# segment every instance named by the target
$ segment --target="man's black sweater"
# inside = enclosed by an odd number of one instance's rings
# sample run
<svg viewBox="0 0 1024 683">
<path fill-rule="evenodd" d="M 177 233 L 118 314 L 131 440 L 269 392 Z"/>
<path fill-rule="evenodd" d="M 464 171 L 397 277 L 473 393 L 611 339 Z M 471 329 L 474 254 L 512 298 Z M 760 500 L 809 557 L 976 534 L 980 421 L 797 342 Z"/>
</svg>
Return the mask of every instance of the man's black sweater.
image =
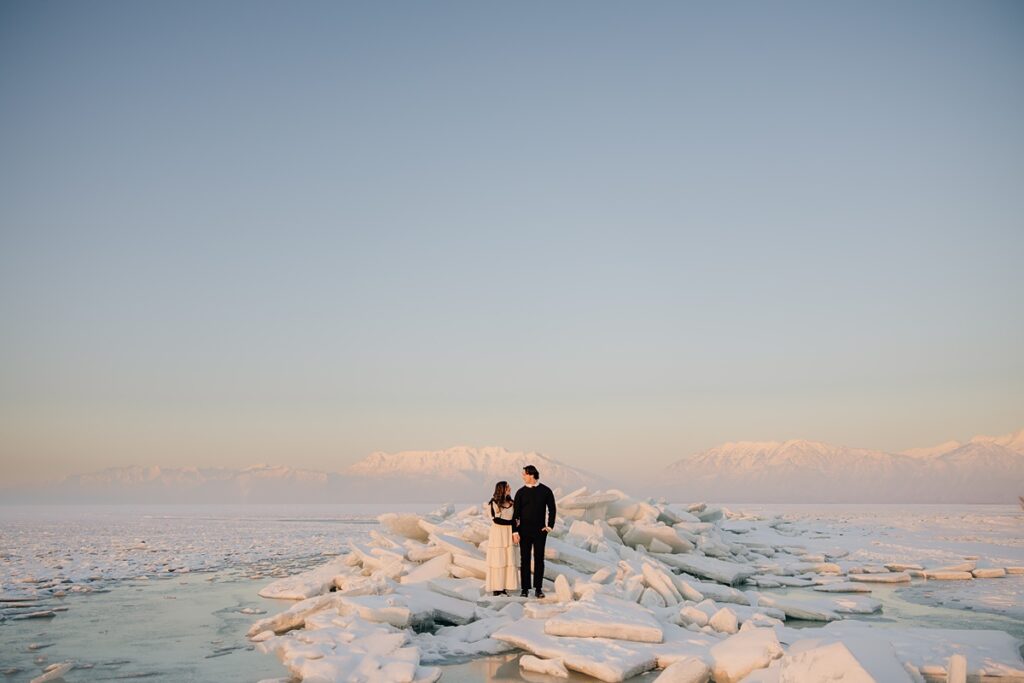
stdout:
<svg viewBox="0 0 1024 683">
<path fill-rule="evenodd" d="M 550 488 L 540 482 L 533 486 L 523 486 L 515 493 L 513 518 L 515 522 L 513 529 L 521 534 L 531 534 L 538 533 L 546 526 L 552 529 L 555 522 L 556 508 L 554 496 Z M 546 522 L 545 519 L 545 509 L 547 509 Z"/>
</svg>

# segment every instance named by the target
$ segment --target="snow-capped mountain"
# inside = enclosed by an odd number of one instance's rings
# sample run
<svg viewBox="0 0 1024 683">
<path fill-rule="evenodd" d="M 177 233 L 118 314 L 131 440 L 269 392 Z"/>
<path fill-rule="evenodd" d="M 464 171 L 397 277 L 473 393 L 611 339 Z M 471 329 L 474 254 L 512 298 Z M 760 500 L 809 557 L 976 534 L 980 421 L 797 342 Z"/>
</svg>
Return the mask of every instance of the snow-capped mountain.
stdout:
<svg viewBox="0 0 1024 683">
<path fill-rule="evenodd" d="M 781 442 L 743 442 L 727 443 L 672 463 L 659 477 L 658 493 L 683 500 L 698 498 L 721 501 L 748 502 L 906 502 L 1010 503 L 1024 490 L 1024 430 L 1001 437 L 978 436 L 963 444 L 954 440 L 937 446 L 894 453 L 801 440 Z"/>
<path fill-rule="evenodd" d="M 489 497 L 496 482 L 506 480 L 515 488 L 522 484 L 520 474 L 524 466 L 531 464 L 538 468 L 542 481 L 552 488 L 574 489 L 581 486 L 600 487 L 608 483 L 595 475 L 566 465 L 537 452 L 512 452 L 500 447 L 477 448 L 460 446 L 439 451 L 406 451 L 392 454 L 376 452 L 345 470 L 347 475 L 375 481 L 384 489 L 399 489 L 411 487 L 430 487 L 444 491 L 461 492 L 468 490 L 483 492 L 483 501 Z"/>
<path fill-rule="evenodd" d="M 0 501 L 39 499 L 70 502 L 117 503 L 240 503 L 284 502 L 293 503 L 371 502 L 482 502 L 489 498 L 497 481 L 506 480 L 516 489 L 521 483 L 520 472 L 525 465 L 533 463 L 539 470 L 543 481 L 554 489 L 561 488 L 567 491 L 581 486 L 602 487 L 608 484 L 598 477 L 538 453 L 509 451 L 498 447 L 479 448 L 458 447 L 440 451 L 410 451 L 398 453 L 374 453 L 339 474 L 292 468 L 280 465 L 256 465 L 242 469 L 144 466 L 113 468 L 91 473 L 71 476 L 56 484 L 36 491 L 0 491 Z"/>
</svg>

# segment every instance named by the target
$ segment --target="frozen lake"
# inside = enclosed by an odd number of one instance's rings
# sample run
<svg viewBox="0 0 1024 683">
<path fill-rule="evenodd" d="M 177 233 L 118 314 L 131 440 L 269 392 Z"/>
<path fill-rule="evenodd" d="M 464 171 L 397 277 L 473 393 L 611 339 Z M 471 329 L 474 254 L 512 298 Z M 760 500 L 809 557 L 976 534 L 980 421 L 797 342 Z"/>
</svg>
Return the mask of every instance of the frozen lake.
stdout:
<svg viewBox="0 0 1024 683">
<path fill-rule="evenodd" d="M 0 668 L 1 680 L 26 681 L 39 674 L 48 663 L 75 660 L 78 664 L 63 680 L 250 681 L 287 675 L 285 669 L 270 656 L 256 653 L 244 634 L 256 618 L 283 610 L 293 603 L 258 597 L 258 590 L 277 578 L 303 571 L 345 550 L 348 540 L 365 540 L 382 511 L 427 512 L 431 505 L 265 506 L 78 506 L 58 507 L 0 506 Z M 872 563 L 908 561 L 939 565 L 977 557 L 979 564 L 1024 565 L 1024 516 L 1015 506 L 832 506 L 728 505 L 731 511 L 783 518 L 810 550 L 846 549 L 849 561 Z M 862 617 L 880 624 L 997 629 L 1024 639 L 1024 575 L 991 580 L 914 582 L 906 585 L 876 587 L 873 596 L 884 603 L 882 614 Z M 505 655 L 445 666 L 445 680 L 475 681 L 518 676 L 516 657 Z M 54 615 L 22 619 L 28 613 L 49 611 Z"/>
</svg>

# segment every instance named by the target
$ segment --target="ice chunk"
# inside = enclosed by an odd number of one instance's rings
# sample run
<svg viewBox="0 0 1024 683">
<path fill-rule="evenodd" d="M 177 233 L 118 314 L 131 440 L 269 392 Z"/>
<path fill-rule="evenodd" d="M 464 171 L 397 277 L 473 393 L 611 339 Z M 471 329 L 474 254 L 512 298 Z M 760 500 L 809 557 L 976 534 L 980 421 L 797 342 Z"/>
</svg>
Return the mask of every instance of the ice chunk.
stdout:
<svg viewBox="0 0 1024 683">
<path fill-rule="evenodd" d="M 738 620 L 735 612 L 728 607 L 724 607 L 719 610 L 708 620 L 708 624 L 714 629 L 719 632 L 727 634 L 734 634 L 738 632 L 739 628 Z"/>
<path fill-rule="evenodd" d="M 910 582 L 912 577 L 906 572 L 889 572 L 891 573 L 869 574 L 849 574 L 848 577 L 851 581 L 874 583 L 897 583 Z"/>
<path fill-rule="evenodd" d="M 561 602 L 570 602 L 573 598 L 573 593 L 568 581 L 564 575 L 560 575 L 555 578 L 554 584 L 556 597 Z"/>
<path fill-rule="evenodd" d="M 252 636 L 266 630 L 270 630 L 276 633 L 282 633 L 303 625 L 307 617 L 324 610 L 336 608 L 343 596 L 328 593 L 298 602 L 287 610 L 274 616 L 257 621 L 248 631 L 248 635 Z"/>
<path fill-rule="evenodd" d="M 558 636 L 597 637 L 643 642 L 660 643 L 663 639 L 663 631 L 661 626 L 648 610 L 630 602 L 609 596 L 595 596 L 594 600 L 577 602 L 564 612 L 545 620 L 544 629 L 546 634 Z"/>
<path fill-rule="evenodd" d="M 530 655 L 523 655 L 520 659 L 519 663 L 522 670 L 563 678 L 568 678 L 569 674 L 567 669 L 560 659 L 543 659 Z"/>
<path fill-rule="evenodd" d="M 654 679 L 654 683 L 706 683 L 710 680 L 711 670 L 707 663 L 699 657 L 686 657 L 675 662 L 668 666 L 658 677 Z"/>
<path fill-rule="evenodd" d="M 664 608 L 667 606 L 665 600 L 656 591 L 649 587 L 643 589 L 638 603 L 651 610 L 656 610 Z"/>
<path fill-rule="evenodd" d="M 712 665 L 713 678 L 716 683 L 737 683 L 753 670 L 766 667 L 775 659 L 782 656 L 783 651 L 774 630 L 770 628 L 755 628 L 742 631 L 711 647 L 710 654 Z"/>
<path fill-rule="evenodd" d="M 682 570 L 688 573 L 711 579 L 721 584 L 732 585 L 738 584 L 756 573 L 755 569 L 749 566 L 714 558 L 692 554 L 655 554 L 651 554 L 665 564 Z"/>
<path fill-rule="evenodd" d="M 758 605 L 772 607 L 782 611 L 790 618 L 823 621 L 833 621 L 841 618 L 840 614 L 870 614 L 881 610 L 881 602 L 870 597 L 853 595 L 838 595 L 834 597 L 817 597 L 802 593 L 788 595 L 768 594 L 760 594 Z"/>
<path fill-rule="evenodd" d="M 988 676 L 1024 679 L 1024 664 L 1019 649 L 1019 641 L 1008 633 L 994 630 L 965 630 L 916 627 L 873 629 L 869 623 L 852 620 L 828 624 L 821 632 L 822 636 L 853 644 L 869 635 L 881 637 L 890 642 L 898 661 L 905 663 L 918 673 L 929 679 L 944 679 L 948 674 L 949 657 L 956 654 L 963 655 L 967 661 L 967 676 L 972 679 Z"/>
<path fill-rule="evenodd" d="M 972 580 L 974 577 L 971 571 L 957 571 L 949 570 L 945 571 L 941 570 L 927 570 L 923 572 L 926 579 L 935 580 Z"/>
<path fill-rule="evenodd" d="M 439 546 L 444 548 L 455 556 L 463 555 L 472 558 L 483 560 L 485 555 L 474 545 L 464 540 L 447 534 L 439 533 L 431 533 L 430 540 Z"/>
<path fill-rule="evenodd" d="M 262 588 L 258 593 L 261 597 L 297 600 L 302 600 L 328 592 L 334 584 L 334 577 L 340 574 L 350 574 L 354 571 L 348 564 L 349 559 L 347 555 L 342 555 L 320 566 L 304 572 L 275 581 Z"/>
<path fill-rule="evenodd" d="M 706 612 L 694 606 L 688 605 L 681 608 L 679 615 L 683 624 L 696 624 L 699 628 L 708 624 L 709 616 Z"/>
<path fill-rule="evenodd" d="M 857 659 L 843 643 L 835 642 L 785 656 L 780 662 L 779 683 L 823 683 L 840 680 L 846 683 L 887 683 L 901 680 L 910 681 L 909 677 L 903 671 L 901 679 L 888 679 L 880 680 L 868 673 Z"/>
<path fill-rule="evenodd" d="M 438 578 L 427 581 L 427 587 L 440 594 L 466 601 L 474 602 L 481 597 L 484 586 L 484 582 L 479 579 L 473 578 L 465 578 L 461 579 L 449 578 Z"/>
<path fill-rule="evenodd" d="M 504 627 L 495 632 L 491 637 L 511 644 L 539 657 L 562 660 L 565 666 L 569 669 L 581 672 L 603 681 L 615 683 L 655 668 L 657 664 L 657 656 L 649 650 L 629 648 L 620 641 L 604 638 L 557 637 L 545 633 L 543 621 L 532 619 L 525 619 Z"/>
<path fill-rule="evenodd" d="M 446 552 L 418 566 L 400 579 L 401 583 L 406 584 L 422 583 L 435 579 L 446 577 L 449 575 L 449 567 L 452 562 L 452 555 Z"/>
<path fill-rule="evenodd" d="M 676 587 L 668 573 L 648 562 L 642 563 L 642 573 L 645 581 L 649 587 L 657 592 L 663 599 L 665 604 L 671 606 L 679 603 L 683 598 L 680 592 Z"/>
<path fill-rule="evenodd" d="M 1004 577 L 1008 574 L 1004 568 L 979 568 L 972 571 L 973 576 L 976 578 L 1000 578 Z"/>
<path fill-rule="evenodd" d="M 677 531 L 672 527 L 656 524 L 650 524 L 636 523 L 630 527 L 621 538 L 625 544 L 635 548 L 642 545 L 653 552 L 655 551 L 651 544 L 655 540 L 668 547 L 672 553 L 685 553 L 693 550 L 695 546 L 689 541 L 681 537 Z"/>
<path fill-rule="evenodd" d="M 65 674 L 69 672 L 74 666 L 74 662 L 65 662 L 52 665 L 40 676 L 31 679 L 31 683 L 43 683 L 61 678 Z"/>
<path fill-rule="evenodd" d="M 960 654 L 950 655 L 947 666 L 947 683 L 966 683 L 967 679 L 967 659 Z"/>
<path fill-rule="evenodd" d="M 474 578 L 485 579 L 487 570 L 486 560 L 475 557 L 471 557 L 467 555 L 457 554 L 452 556 L 452 562 L 454 566 L 463 569 L 465 573 Z M 454 574 L 454 568 L 449 570 Z"/>
<path fill-rule="evenodd" d="M 571 544 L 549 535 L 546 541 L 545 555 L 546 559 L 561 563 L 585 573 L 591 574 L 603 568 L 616 565 L 619 557 L 609 552 L 595 553 L 577 547 Z"/>
<path fill-rule="evenodd" d="M 819 592 L 838 593 L 869 593 L 873 590 L 868 586 L 861 583 L 843 581 L 839 582 L 815 586 L 812 589 Z"/>
</svg>

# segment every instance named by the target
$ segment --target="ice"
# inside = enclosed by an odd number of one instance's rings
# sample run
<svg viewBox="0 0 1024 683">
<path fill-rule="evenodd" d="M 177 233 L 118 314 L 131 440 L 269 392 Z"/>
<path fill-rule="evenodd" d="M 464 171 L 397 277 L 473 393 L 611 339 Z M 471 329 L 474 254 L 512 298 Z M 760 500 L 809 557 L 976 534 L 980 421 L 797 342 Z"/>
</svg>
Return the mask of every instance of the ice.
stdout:
<svg viewBox="0 0 1024 683">
<path fill-rule="evenodd" d="M 574 603 L 570 608 L 560 614 L 547 619 L 544 624 L 545 634 L 559 636 L 598 637 L 644 642 L 661 643 L 664 637 L 662 628 L 648 610 L 636 604 L 608 596 L 596 596 L 593 600 Z"/>
<path fill-rule="evenodd" d="M 1005 568 L 977 568 L 972 571 L 973 577 L 976 578 L 1002 578 L 1006 576 L 1007 572 Z"/>
<path fill-rule="evenodd" d="M 438 546 L 443 548 L 456 556 L 461 555 L 483 560 L 484 556 L 482 552 L 474 545 L 462 539 L 446 534 L 436 533 L 430 535 L 430 540 Z"/>
<path fill-rule="evenodd" d="M 414 540 L 424 542 L 428 540 L 428 534 L 419 523 L 420 518 L 418 515 L 410 514 L 385 513 L 377 517 L 380 524 L 391 532 L 408 538 Z"/>
<path fill-rule="evenodd" d="M 335 584 L 335 577 L 341 574 L 352 574 L 347 556 L 341 556 L 313 569 L 292 576 L 277 580 L 260 590 L 258 594 L 263 597 L 298 600 L 302 600 L 319 595 L 330 589 Z"/>
<path fill-rule="evenodd" d="M 443 595 L 463 600 L 474 602 L 480 598 L 483 592 L 484 582 L 478 579 L 472 578 L 464 578 L 460 579 L 450 578 L 438 578 L 427 581 L 427 587 Z"/>
<path fill-rule="evenodd" d="M 44 674 L 31 679 L 31 683 L 44 683 L 48 681 L 53 681 L 62 678 L 64 674 L 70 672 L 74 667 L 74 662 L 66 662 L 64 663 L 54 664 L 47 668 Z"/>
<path fill-rule="evenodd" d="M 823 635 L 845 642 L 853 642 L 863 637 L 867 633 L 884 638 L 890 642 L 898 660 L 909 663 L 921 676 L 946 677 L 949 658 L 954 655 L 963 655 L 967 661 L 968 676 L 973 678 L 981 676 L 1024 677 L 1024 661 L 1021 657 L 1019 640 L 1002 631 L 975 630 L 908 628 L 878 629 L 873 632 L 865 622 L 846 621 L 829 624 L 823 631 Z"/>
<path fill-rule="evenodd" d="M 911 581 L 911 576 L 906 572 L 891 572 L 889 573 L 879 573 L 849 574 L 848 577 L 851 581 L 857 582 L 874 583 L 903 583 Z"/>
<path fill-rule="evenodd" d="M 773 659 L 783 656 L 783 650 L 774 630 L 769 628 L 756 628 L 743 631 L 711 647 L 710 651 L 713 678 L 716 683 L 737 683 L 753 670 L 767 667 Z"/>
<path fill-rule="evenodd" d="M 652 556 L 669 565 L 685 572 L 709 579 L 725 585 L 734 585 L 754 575 L 755 571 L 748 565 L 744 565 L 715 558 L 691 554 L 674 555 L 658 554 L 652 554 Z"/>
<path fill-rule="evenodd" d="M 881 602 L 868 597 L 853 595 L 841 595 L 834 597 L 818 597 L 804 594 L 783 596 L 771 594 L 762 594 L 757 602 L 759 606 L 773 607 L 782 611 L 790 618 L 821 621 L 830 621 L 841 619 L 843 614 L 870 614 L 881 610 Z"/>
<path fill-rule="evenodd" d="M 592 552 L 575 546 L 553 536 L 549 535 L 546 541 L 545 550 L 545 559 L 569 566 L 584 573 L 591 574 L 604 568 L 615 565 L 619 560 L 619 556 L 610 551 Z"/>
<path fill-rule="evenodd" d="M 655 679 L 655 683 L 707 683 L 711 675 L 710 667 L 703 659 L 696 657 L 687 657 L 677 661 L 666 667 L 660 675 Z"/>
<path fill-rule="evenodd" d="M 493 634 L 493 638 L 506 642 L 540 657 L 561 660 L 567 668 L 584 673 L 600 680 L 614 683 L 655 668 L 657 664 L 657 658 L 652 652 L 625 646 L 620 641 L 597 637 L 557 637 L 545 633 L 544 623 L 540 620 L 524 619 L 503 628 Z"/>
<path fill-rule="evenodd" d="M 735 611 L 727 607 L 723 607 L 708 619 L 708 625 L 715 630 L 721 633 L 728 634 L 734 634 L 738 632 L 739 628 L 739 622 Z"/>
<path fill-rule="evenodd" d="M 974 577 L 971 571 L 925 571 L 923 576 L 927 579 L 934 580 L 972 580 Z"/>
<path fill-rule="evenodd" d="M 452 563 L 452 556 L 448 551 L 423 563 L 405 575 L 401 577 L 401 583 L 406 584 L 421 583 L 443 578 L 449 576 L 449 568 Z"/>
<path fill-rule="evenodd" d="M 690 552 L 695 546 L 689 540 L 682 538 L 676 529 L 662 524 L 649 524 L 637 523 L 630 526 L 626 533 L 622 535 L 622 540 L 625 544 L 635 548 L 642 545 L 652 552 L 675 553 Z M 657 541 L 664 550 L 657 550 L 651 545 Z"/>
<path fill-rule="evenodd" d="M 554 584 L 556 599 L 561 602 L 567 602 L 573 600 L 573 593 L 568 581 L 563 573 L 555 578 Z"/>
<path fill-rule="evenodd" d="M 608 681 L 620 681 L 653 669 L 664 669 L 664 680 L 702 680 L 712 670 L 715 681 L 816 679 L 843 670 L 867 680 L 908 680 L 902 661 L 931 676 L 930 667 L 947 666 L 949 657 L 964 652 L 972 672 L 979 671 L 971 639 L 956 636 L 944 650 L 903 643 L 914 634 L 886 623 L 848 632 L 819 627 L 810 631 L 785 627 L 786 618 L 841 623 L 880 611 L 883 601 L 866 595 L 875 583 L 896 583 L 874 587 L 883 597 L 914 578 L 912 573 L 976 570 L 978 559 L 970 553 L 871 552 L 884 533 L 851 533 L 860 546 L 846 538 L 847 528 L 835 533 L 713 506 L 673 506 L 630 498 L 624 494 L 578 491 L 567 498 L 578 502 L 572 519 L 561 519 L 547 538 L 547 599 L 539 601 L 483 595 L 481 579 L 487 569 L 477 544 L 486 538 L 487 525 L 477 506 L 421 518 L 389 519 L 389 534 L 370 534 L 370 542 L 352 542 L 350 556 L 333 561 L 341 572 L 333 580 L 340 590 L 321 603 L 308 602 L 286 616 L 258 621 L 251 635 L 269 644 L 286 637 L 296 641 L 276 648 L 294 661 L 331 661 L 302 670 L 324 676 L 365 675 L 368 681 L 388 675 L 419 676 L 409 661 L 386 659 L 402 649 L 416 652 L 416 666 L 521 649 L 529 653 L 523 672 L 557 666 Z M 369 624 L 405 636 L 400 646 L 379 656 L 340 648 L 357 636 L 346 623 Z M 1013 670 L 1019 660 L 1008 647 L 983 664 Z M 1016 566 L 1011 556 L 987 553 L 982 564 L 990 570 Z M 409 536 L 418 528 L 427 530 L 426 542 Z M 769 585 L 789 588 L 785 594 L 764 589 Z M 978 642 L 1002 647 L 998 640 L 986 637 Z M 293 578 L 295 585 L 307 585 L 307 575 Z"/>
<path fill-rule="evenodd" d="M 842 593 L 868 593 L 873 592 L 871 588 L 861 583 L 846 581 L 820 585 L 812 587 L 816 592 Z"/>
<path fill-rule="evenodd" d="M 888 666 L 884 676 L 873 675 L 843 642 L 835 642 L 830 644 L 804 649 L 794 645 L 786 656 L 781 659 L 778 669 L 778 683 L 827 683 L 840 680 L 846 683 L 897 683 L 901 681 L 912 682 L 910 676 L 898 664 L 892 654 L 891 648 L 887 648 L 888 652 L 883 651 L 885 656 L 892 661 L 892 666 Z"/>
<path fill-rule="evenodd" d="M 543 659 L 530 655 L 523 655 L 520 659 L 520 666 L 523 670 L 562 678 L 568 678 L 569 674 L 561 660 L 555 659 Z"/>
<path fill-rule="evenodd" d="M 960 654 L 956 654 L 949 657 L 947 668 L 947 683 L 967 683 L 967 658 Z"/>
</svg>

